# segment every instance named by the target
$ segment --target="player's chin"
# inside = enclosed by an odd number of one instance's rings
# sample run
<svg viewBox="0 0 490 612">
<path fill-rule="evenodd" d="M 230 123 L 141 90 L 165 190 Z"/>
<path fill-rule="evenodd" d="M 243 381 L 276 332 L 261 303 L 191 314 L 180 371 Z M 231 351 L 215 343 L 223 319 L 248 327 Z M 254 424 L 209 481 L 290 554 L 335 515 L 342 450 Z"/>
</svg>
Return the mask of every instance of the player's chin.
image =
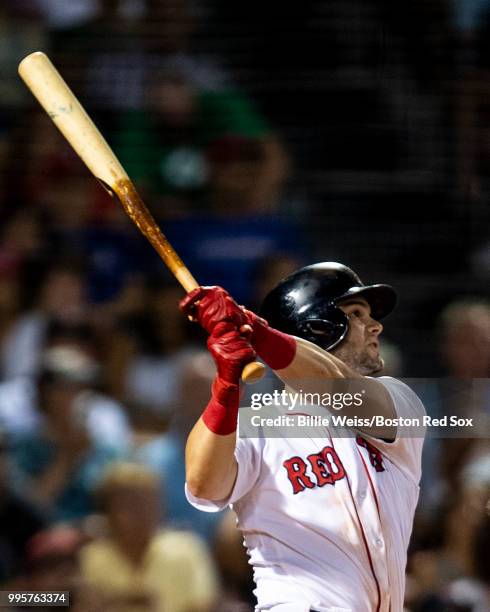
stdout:
<svg viewBox="0 0 490 612">
<path fill-rule="evenodd" d="M 376 357 L 372 356 L 365 355 L 365 359 L 364 359 L 360 369 L 362 374 L 366 376 L 370 376 L 375 375 L 381 373 L 384 367 L 384 361 L 378 354 Z"/>
<path fill-rule="evenodd" d="M 372 374 L 379 374 L 383 371 L 384 367 L 384 360 L 380 357 L 378 357 L 376 364 L 373 364 L 373 369 Z"/>
</svg>

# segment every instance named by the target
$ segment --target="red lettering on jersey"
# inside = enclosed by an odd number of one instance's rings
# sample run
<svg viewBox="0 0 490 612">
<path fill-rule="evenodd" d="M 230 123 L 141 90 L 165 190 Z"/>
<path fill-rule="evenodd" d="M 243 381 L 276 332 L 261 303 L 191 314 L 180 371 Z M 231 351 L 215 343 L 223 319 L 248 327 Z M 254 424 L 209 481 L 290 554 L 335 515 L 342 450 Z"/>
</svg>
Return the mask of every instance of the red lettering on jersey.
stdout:
<svg viewBox="0 0 490 612">
<path fill-rule="evenodd" d="M 307 459 L 311 465 L 312 469 L 317 481 L 317 485 L 321 487 L 326 484 L 330 484 L 334 485 L 336 481 L 342 479 L 345 475 L 345 471 L 339 457 L 333 448 L 327 445 L 320 453 L 309 455 Z"/>
<path fill-rule="evenodd" d="M 369 459 L 371 464 L 377 472 L 385 471 L 383 464 L 383 458 L 381 452 L 370 443 L 360 436 L 357 436 L 356 439 L 357 444 L 367 449 L 369 454 Z"/>
<path fill-rule="evenodd" d="M 324 450 L 319 453 L 310 455 L 307 458 L 307 459 L 311 465 L 314 474 L 317 481 L 317 485 L 321 487 L 327 484 L 335 484 L 331 474 L 327 469 L 326 460 L 324 456 Z"/>
<path fill-rule="evenodd" d="M 296 494 L 302 491 L 306 488 L 313 488 L 315 485 L 306 474 L 307 464 L 300 457 L 296 456 L 283 462 L 283 466 L 287 469 L 288 477 L 293 487 L 293 493 Z"/>
<path fill-rule="evenodd" d="M 341 461 L 334 448 L 330 446 L 326 446 L 319 453 L 308 455 L 307 460 L 310 465 L 316 480 L 316 485 L 306 474 L 307 464 L 299 457 L 295 456 L 283 462 L 283 466 L 287 469 L 288 477 L 293 487 L 294 494 L 302 491 L 306 488 L 321 487 L 327 484 L 335 485 L 335 482 L 345 477 L 345 470 Z"/>
<path fill-rule="evenodd" d="M 330 465 L 330 470 L 331 476 L 333 480 L 333 485 L 337 481 L 343 479 L 345 476 L 345 470 L 341 461 L 333 447 L 327 446 L 321 451 L 324 457 L 326 462 Z"/>
</svg>

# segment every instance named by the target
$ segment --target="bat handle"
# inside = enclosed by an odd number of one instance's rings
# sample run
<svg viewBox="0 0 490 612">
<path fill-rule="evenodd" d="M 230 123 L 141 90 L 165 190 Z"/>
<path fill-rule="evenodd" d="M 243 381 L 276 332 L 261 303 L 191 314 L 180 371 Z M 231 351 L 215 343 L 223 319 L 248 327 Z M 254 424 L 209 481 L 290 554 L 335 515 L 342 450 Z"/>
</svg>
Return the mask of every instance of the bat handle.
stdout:
<svg viewBox="0 0 490 612">
<path fill-rule="evenodd" d="M 250 362 L 243 369 L 241 377 L 242 381 L 247 384 L 254 384 L 263 378 L 266 368 L 261 362 Z M 187 293 L 189 293 L 194 289 L 198 287 L 198 283 L 192 276 L 185 266 L 182 264 L 180 268 L 174 271 L 174 275 L 184 288 Z"/>
<path fill-rule="evenodd" d="M 258 362 L 251 362 L 246 365 L 243 370 L 241 377 L 243 382 L 250 384 L 256 383 L 263 378 L 265 371 L 265 367 L 262 363 Z"/>
</svg>

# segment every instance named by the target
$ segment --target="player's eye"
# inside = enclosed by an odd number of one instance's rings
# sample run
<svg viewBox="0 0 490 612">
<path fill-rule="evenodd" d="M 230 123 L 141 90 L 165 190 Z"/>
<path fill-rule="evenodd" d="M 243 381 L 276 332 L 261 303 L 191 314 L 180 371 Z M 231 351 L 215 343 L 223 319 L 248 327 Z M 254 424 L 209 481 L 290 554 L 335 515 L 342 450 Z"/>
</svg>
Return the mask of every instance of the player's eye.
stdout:
<svg viewBox="0 0 490 612">
<path fill-rule="evenodd" d="M 368 311 L 362 308 L 355 308 L 350 312 L 349 317 L 362 319 L 366 317 L 368 315 Z"/>
</svg>

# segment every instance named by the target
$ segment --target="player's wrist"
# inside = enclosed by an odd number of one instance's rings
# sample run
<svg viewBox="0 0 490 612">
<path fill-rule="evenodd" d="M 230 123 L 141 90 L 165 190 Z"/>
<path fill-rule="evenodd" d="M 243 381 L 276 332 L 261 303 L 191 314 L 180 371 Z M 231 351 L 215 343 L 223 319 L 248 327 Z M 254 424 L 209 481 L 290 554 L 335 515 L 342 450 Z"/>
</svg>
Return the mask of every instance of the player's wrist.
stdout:
<svg viewBox="0 0 490 612">
<path fill-rule="evenodd" d="M 235 383 L 223 378 L 218 374 L 215 378 L 212 384 L 212 397 L 219 403 L 225 407 L 238 404 L 240 387 L 238 377 Z"/>
<path fill-rule="evenodd" d="M 231 387 L 235 386 L 238 387 L 240 383 L 240 377 L 244 366 L 240 363 L 234 363 L 228 360 L 224 360 L 217 363 L 217 375 L 213 385 L 217 384 L 216 383 L 216 379 L 220 379 L 219 380 L 223 386 L 226 385 Z"/>
<path fill-rule="evenodd" d="M 240 390 L 239 384 L 230 382 L 216 376 L 212 386 L 212 393 L 211 398 L 202 415 L 202 420 L 210 431 L 218 435 L 227 435 L 236 431 L 238 415 Z"/>
<path fill-rule="evenodd" d="M 247 311 L 253 330 L 250 341 L 258 356 L 270 367 L 275 370 L 283 369 L 289 365 L 294 358 L 296 351 L 296 342 L 293 337 L 269 326 L 268 322 L 251 311 Z"/>
</svg>

